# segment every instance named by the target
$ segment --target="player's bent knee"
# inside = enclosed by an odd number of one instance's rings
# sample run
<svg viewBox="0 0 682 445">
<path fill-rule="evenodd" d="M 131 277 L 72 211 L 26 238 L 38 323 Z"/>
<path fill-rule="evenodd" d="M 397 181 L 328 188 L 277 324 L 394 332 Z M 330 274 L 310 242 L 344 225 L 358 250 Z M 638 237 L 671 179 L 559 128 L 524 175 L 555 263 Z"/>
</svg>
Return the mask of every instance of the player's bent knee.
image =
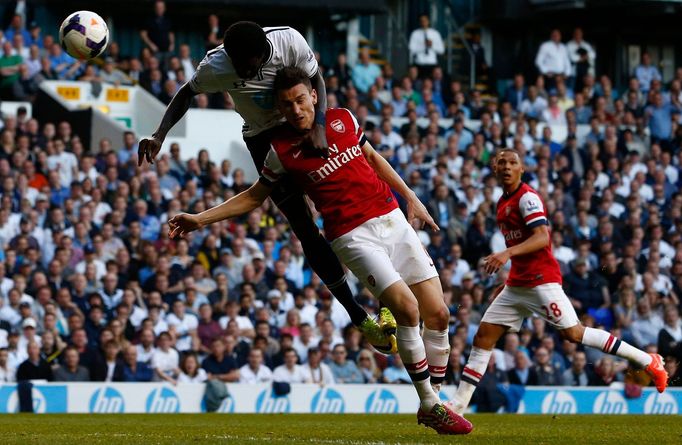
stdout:
<svg viewBox="0 0 682 445">
<path fill-rule="evenodd" d="M 425 324 L 429 329 L 438 330 L 442 330 L 447 329 L 449 325 L 450 313 L 448 307 L 444 304 L 430 310 L 428 314 L 421 314 Z"/>
<path fill-rule="evenodd" d="M 564 329 L 559 331 L 561 338 L 574 343 L 582 343 L 584 332 L 584 325 L 578 324 L 570 328 Z"/>
</svg>

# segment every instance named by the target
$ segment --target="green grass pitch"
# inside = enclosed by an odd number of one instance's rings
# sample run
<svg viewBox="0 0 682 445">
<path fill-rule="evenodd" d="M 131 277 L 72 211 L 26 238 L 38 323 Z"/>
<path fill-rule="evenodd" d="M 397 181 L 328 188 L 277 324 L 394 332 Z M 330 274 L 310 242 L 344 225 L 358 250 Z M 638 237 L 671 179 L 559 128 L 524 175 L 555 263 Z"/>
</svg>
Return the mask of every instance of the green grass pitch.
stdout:
<svg viewBox="0 0 682 445">
<path fill-rule="evenodd" d="M 310 444 L 332 445 L 369 444 L 381 445 L 398 444 L 551 444 L 618 444 L 622 445 L 639 444 L 659 445 L 668 444 L 682 444 L 682 416 L 591 416 L 475 415 L 468 416 L 476 427 L 469 436 L 439 436 L 433 431 L 417 424 L 415 415 L 306 415 L 292 414 L 270 415 L 227 414 L 125 415 L 17 415 L 0 415 L 0 444 L 145 444 Z"/>
</svg>

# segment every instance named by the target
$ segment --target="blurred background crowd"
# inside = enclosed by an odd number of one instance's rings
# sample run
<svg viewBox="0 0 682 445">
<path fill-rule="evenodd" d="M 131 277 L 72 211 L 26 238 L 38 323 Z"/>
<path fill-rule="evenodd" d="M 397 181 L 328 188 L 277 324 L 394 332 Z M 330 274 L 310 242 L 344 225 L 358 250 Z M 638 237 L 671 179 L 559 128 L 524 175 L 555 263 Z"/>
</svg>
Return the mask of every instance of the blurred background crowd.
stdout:
<svg viewBox="0 0 682 445">
<path fill-rule="evenodd" d="M 300 244 L 271 202 L 245 217 L 213 225 L 180 240 L 167 239 L 167 219 L 180 211 L 200 212 L 248 188 L 243 172 L 225 159 L 212 159 L 206 150 L 186 162 L 177 143 L 153 165 L 137 166 L 137 135 L 129 131 L 122 140 L 100 139 L 98 151 L 87 150 L 67 120 L 37 121 L 21 110 L 0 120 L 0 382 L 34 378 L 63 381 L 139 381 L 200 382 L 211 378 L 226 382 L 407 383 L 410 379 L 399 358 L 375 354 L 308 265 Z M 360 50 L 356 64 L 348 63 L 345 52 L 321 67 L 326 79 L 329 106 L 351 108 L 373 144 L 418 195 L 443 230 L 435 234 L 414 226 L 438 268 L 451 314 L 451 354 L 446 381 L 457 384 L 474 335 L 492 290 L 506 279 L 506 270 L 492 277 L 482 272 L 481 258 L 505 246 L 495 222 L 495 205 L 502 192 L 489 168 L 496 148 L 513 147 L 525 162 L 524 180 L 540 192 L 550 214 L 553 252 L 562 267 L 565 289 L 585 326 L 601 326 L 622 339 L 665 356 L 672 386 L 681 385 L 682 325 L 680 318 L 682 287 L 682 67 L 665 79 L 646 51 L 621 89 L 596 69 L 600 55 L 580 28 L 552 32 L 537 49 L 534 66 L 522 67 L 502 89 L 479 84 L 472 88 L 438 63 L 443 51 L 442 37 L 424 14 L 408 39 L 412 62 L 404 73 L 374 62 L 368 49 Z M 102 61 L 85 64 L 68 57 L 50 35 L 16 14 L 0 36 L 0 93 L 4 99 L 31 100 L 43 79 L 66 79 L 141 85 L 165 104 L 192 75 L 202 55 L 176 39 L 163 2 L 154 2 L 154 11 L 139 36 L 144 46 L 140 54 L 123 54 L 114 40 Z M 510 333 L 499 343 L 477 396 L 480 408 L 495 410 L 505 402 L 496 384 L 508 382 L 524 385 L 605 385 L 628 379 L 627 363 L 563 341 L 540 318 L 529 318 L 520 333 Z M 193 107 L 233 109 L 229 94 L 197 95 Z M 211 14 L 205 48 L 219 45 L 224 23 Z M 368 312 L 376 312 L 377 304 L 349 272 L 351 285 Z M 493 80 L 495 70 L 480 56 L 478 72 Z"/>
</svg>

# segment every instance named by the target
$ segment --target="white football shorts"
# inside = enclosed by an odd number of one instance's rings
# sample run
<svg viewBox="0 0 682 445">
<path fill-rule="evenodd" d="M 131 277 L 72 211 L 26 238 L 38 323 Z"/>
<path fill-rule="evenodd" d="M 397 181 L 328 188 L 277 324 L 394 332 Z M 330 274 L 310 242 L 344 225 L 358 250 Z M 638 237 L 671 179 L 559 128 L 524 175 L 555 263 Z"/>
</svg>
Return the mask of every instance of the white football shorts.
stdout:
<svg viewBox="0 0 682 445">
<path fill-rule="evenodd" d="M 512 332 L 518 332 L 524 319 L 535 313 L 557 329 L 561 330 L 573 327 L 579 322 L 576 312 L 560 284 L 556 283 L 547 283 L 531 288 L 505 286 L 483 315 L 482 321 L 494 324 L 509 326 Z"/>
<path fill-rule="evenodd" d="M 435 266 L 420 241 L 417 234 L 407 221 L 400 209 L 396 209 L 386 214 L 370 219 L 354 229 L 332 241 L 331 246 L 336 255 L 377 298 L 392 284 L 402 279 L 409 286 L 438 276 Z"/>
</svg>

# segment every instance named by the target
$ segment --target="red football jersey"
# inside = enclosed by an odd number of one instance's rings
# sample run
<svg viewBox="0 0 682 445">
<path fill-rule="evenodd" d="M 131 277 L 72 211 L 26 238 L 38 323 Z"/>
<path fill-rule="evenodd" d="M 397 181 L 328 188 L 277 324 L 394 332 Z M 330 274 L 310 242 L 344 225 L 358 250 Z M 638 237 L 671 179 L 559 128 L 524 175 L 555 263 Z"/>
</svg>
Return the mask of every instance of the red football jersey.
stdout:
<svg viewBox="0 0 682 445">
<path fill-rule="evenodd" d="M 274 184 L 284 175 L 289 175 L 309 196 L 323 217 L 326 237 L 332 240 L 350 231 L 368 220 L 388 213 L 399 207 L 387 183 L 380 179 L 365 158 L 362 149 L 366 139 L 363 132 L 354 116 L 346 109 L 339 108 L 326 110 L 326 135 L 330 150 L 330 157 L 326 159 L 312 149 L 298 146 L 301 136 L 290 126 L 284 125 L 271 141 L 271 148 L 266 158 L 260 180 L 267 184 Z"/>
<path fill-rule="evenodd" d="M 540 225 L 548 225 L 548 217 L 543 202 L 535 190 L 523 182 L 520 187 L 508 196 L 503 195 L 498 201 L 497 212 L 497 222 L 505 239 L 506 246 L 510 247 L 522 243 L 532 235 L 532 229 Z M 511 257 L 512 265 L 506 284 L 510 286 L 521 287 L 533 287 L 547 283 L 562 283 L 562 277 L 559 266 L 551 251 L 551 244 L 542 249 L 528 254 Z"/>
</svg>

